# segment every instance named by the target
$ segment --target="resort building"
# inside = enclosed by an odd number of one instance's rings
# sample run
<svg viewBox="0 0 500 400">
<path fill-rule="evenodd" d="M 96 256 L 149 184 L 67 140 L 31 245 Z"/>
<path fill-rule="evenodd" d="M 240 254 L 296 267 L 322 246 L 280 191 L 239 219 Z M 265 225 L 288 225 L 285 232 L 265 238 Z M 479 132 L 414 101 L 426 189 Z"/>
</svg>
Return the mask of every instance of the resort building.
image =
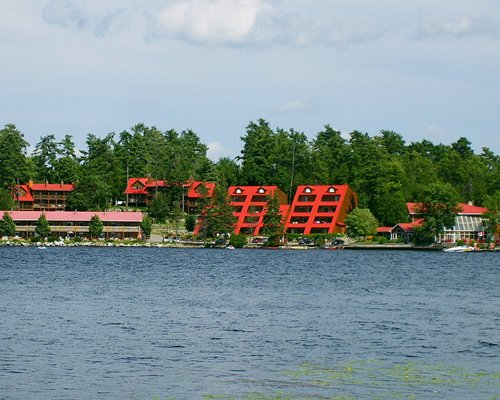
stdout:
<svg viewBox="0 0 500 400">
<path fill-rule="evenodd" d="M 128 199 L 128 205 L 134 207 L 147 207 L 156 194 L 160 192 L 166 193 L 169 189 L 180 188 L 181 192 L 179 201 L 182 208 L 187 214 L 195 213 L 198 209 L 200 201 L 203 197 L 212 197 L 214 192 L 215 183 L 211 182 L 203 182 L 191 180 L 184 183 L 169 183 L 164 180 L 156 180 L 150 177 L 144 178 L 129 178 L 127 186 L 124 192 Z"/>
<path fill-rule="evenodd" d="M 28 238 L 35 235 L 35 228 L 38 220 L 42 214 L 44 214 L 51 228 L 51 235 L 62 237 L 72 237 L 76 236 L 85 237 L 89 237 L 89 226 L 91 218 L 96 215 L 99 217 L 103 224 L 103 237 L 106 239 L 136 239 L 141 238 L 141 226 L 143 218 L 142 212 L 82 212 L 60 211 L 0 211 L 0 219 L 6 213 L 10 214 L 16 225 L 16 234 L 21 237 Z"/>
<path fill-rule="evenodd" d="M 400 223 L 392 227 L 377 227 L 377 235 L 381 236 L 385 236 L 389 240 L 402 240 L 406 243 L 413 241 L 413 239 L 417 232 L 416 233 L 417 228 L 421 226 L 423 222 L 423 219 L 415 219 L 414 221 L 407 223 Z"/>
<path fill-rule="evenodd" d="M 460 240 L 466 241 L 475 240 L 479 240 L 484 238 L 484 218 L 481 216 L 489 210 L 487 208 L 475 206 L 470 201 L 468 204 L 462 203 L 458 204 L 459 211 L 456 217 L 454 226 L 450 229 L 446 228 L 439 239 L 439 241 L 455 243 Z M 418 211 L 419 205 L 418 203 L 407 203 L 407 207 L 411 221 L 418 220 L 421 216 Z"/>
<path fill-rule="evenodd" d="M 310 234 L 319 233 L 344 233 L 346 227 L 344 222 L 346 215 L 354 209 L 357 205 L 357 196 L 348 185 L 302 185 L 297 188 L 294 198 L 287 216 L 285 226 L 288 233 Z"/>
<path fill-rule="evenodd" d="M 454 243 L 460 240 L 467 242 L 473 240 L 480 240 L 485 238 L 484 227 L 484 219 L 481 215 L 488 211 L 487 208 L 475 206 L 471 203 L 467 204 L 459 203 L 459 211 L 455 218 L 455 225 L 451 228 L 446 228 L 438 239 L 436 238 L 438 242 L 445 242 Z M 419 203 L 413 203 L 409 202 L 407 206 L 409 217 L 411 222 L 407 223 L 400 223 L 392 227 L 379 227 L 377 231 L 378 235 L 385 236 L 391 240 L 397 240 L 402 239 L 406 242 L 412 241 L 417 232 L 417 228 L 421 226 L 424 220 L 419 212 Z"/>
<path fill-rule="evenodd" d="M 215 188 L 215 182 L 205 182 L 193 181 L 187 183 L 186 186 L 188 187 L 187 194 L 184 199 L 184 211 L 188 214 L 196 214 L 199 210 L 202 204 L 202 199 L 206 198 L 210 199 L 213 197 Z"/>
<path fill-rule="evenodd" d="M 285 218 L 288 207 L 287 204 L 287 197 L 285 193 L 276 186 L 231 186 L 228 192 L 230 200 L 230 204 L 233 208 L 235 217 L 237 218 L 237 222 L 235 226 L 235 234 L 243 234 L 257 236 L 261 234 L 261 230 L 263 226 L 263 220 L 266 210 L 268 198 L 277 194 L 281 206 L 280 211 Z"/>
<path fill-rule="evenodd" d="M 26 184 L 16 185 L 13 192 L 13 199 L 16 205 L 19 210 L 48 211 L 64 210 L 65 209 L 68 197 L 74 189 L 74 185 L 61 183 L 60 184 L 38 183 L 34 183 L 30 181 L 30 182 Z"/>
<path fill-rule="evenodd" d="M 127 185 L 125 189 L 124 193 L 127 197 L 128 201 L 128 205 L 135 207 L 146 207 L 153 198 L 155 194 L 167 187 L 166 181 L 162 180 L 157 180 L 150 177 L 145 178 L 129 178 Z"/>
</svg>

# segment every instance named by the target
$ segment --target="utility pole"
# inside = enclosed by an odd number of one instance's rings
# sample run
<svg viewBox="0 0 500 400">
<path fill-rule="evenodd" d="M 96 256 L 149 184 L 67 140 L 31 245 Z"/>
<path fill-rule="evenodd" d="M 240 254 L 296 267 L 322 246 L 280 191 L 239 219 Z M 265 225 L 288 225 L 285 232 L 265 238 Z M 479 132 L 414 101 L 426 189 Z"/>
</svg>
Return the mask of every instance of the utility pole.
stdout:
<svg viewBox="0 0 500 400">
<path fill-rule="evenodd" d="M 129 171 L 128 156 L 127 158 L 126 175 L 126 211 L 128 211 L 129 203 L 128 183 L 129 179 Z"/>
</svg>

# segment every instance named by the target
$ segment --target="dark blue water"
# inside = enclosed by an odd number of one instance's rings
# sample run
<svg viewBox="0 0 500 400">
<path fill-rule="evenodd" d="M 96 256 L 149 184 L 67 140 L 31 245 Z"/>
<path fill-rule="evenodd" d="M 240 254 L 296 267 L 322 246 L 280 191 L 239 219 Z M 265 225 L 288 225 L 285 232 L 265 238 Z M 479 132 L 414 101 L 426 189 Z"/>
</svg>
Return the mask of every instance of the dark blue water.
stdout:
<svg viewBox="0 0 500 400">
<path fill-rule="evenodd" d="M 100 248 L 0 248 L 0 399 L 282 399 L 500 399 L 500 268 L 498 254 L 453 254 L 437 252 L 208 250 Z"/>
</svg>

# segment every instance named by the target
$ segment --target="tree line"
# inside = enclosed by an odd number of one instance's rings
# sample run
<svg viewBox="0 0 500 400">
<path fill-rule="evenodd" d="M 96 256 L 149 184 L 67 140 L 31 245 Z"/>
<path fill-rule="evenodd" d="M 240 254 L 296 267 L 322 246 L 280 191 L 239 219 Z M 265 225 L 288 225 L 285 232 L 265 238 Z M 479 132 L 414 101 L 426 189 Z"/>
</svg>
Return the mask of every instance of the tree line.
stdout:
<svg viewBox="0 0 500 400">
<path fill-rule="evenodd" d="M 370 209 L 381 225 L 394 225 L 407 219 L 406 201 L 420 202 L 429 192 L 429 186 L 450 192 L 461 202 L 471 202 L 496 210 L 500 210 L 500 157 L 486 147 L 478 154 L 474 152 L 468 139 L 463 136 L 450 145 L 436 144 L 428 140 L 406 143 L 402 134 L 384 129 L 374 136 L 355 130 L 347 136 L 327 125 L 310 140 L 303 132 L 290 129 L 272 128 L 267 121 L 260 119 L 249 123 L 241 137 L 243 145 L 240 155 L 234 159 L 225 157 L 213 162 L 207 156 L 208 148 L 194 131 L 161 130 L 140 123 L 120 133 L 108 133 L 103 138 L 88 133 L 84 149 L 76 149 L 72 135 L 67 135 L 60 141 L 52 133 L 44 136 L 32 146 L 14 124 L 6 124 L 0 134 L 0 208 L 9 208 L 9 190 L 18 182 L 69 182 L 77 184 L 68 204 L 69 209 L 104 210 L 113 205 L 116 200 L 123 200 L 127 177 L 147 177 L 168 181 L 174 185 L 190 179 L 219 182 L 222 186 L 237 185 L 277 185 L 291 197 L 299 184 L 349 184 L 359 196 L 359 207 Z M 168 201 L 173 210 L 182 190 L 179 184 L 178 192 L 173 191 Z M 32 154 L 27 154 L 28 148 L 33 148 Z"/>
</svg>

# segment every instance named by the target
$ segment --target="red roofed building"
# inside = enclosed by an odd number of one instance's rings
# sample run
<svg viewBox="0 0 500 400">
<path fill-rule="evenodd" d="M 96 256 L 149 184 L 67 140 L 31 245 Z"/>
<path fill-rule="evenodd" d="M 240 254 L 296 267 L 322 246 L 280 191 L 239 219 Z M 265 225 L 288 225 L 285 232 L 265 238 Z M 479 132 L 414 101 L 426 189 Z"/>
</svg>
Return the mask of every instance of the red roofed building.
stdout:
<svg viewBox="0 0 500 400">
<path fill-rule="evenodd" d="M 200 200 L 203 198 L 212 198 L 214 194 L 215 186 L 215 182 L 205 182 L 193 181 L 186 184 L 188 188 L 186 201 L 184 205 L 184 209 L 188 214 L 192 214 L 197 212 L 199 208 L 200 204 Z"/>
<path fill-rule="evenodd" d="M 60 184 L 38 183 L 34 183 L 30 181 L 28 184 L 17 185 L 14 189 L 13 196 L 14 201 L 20 210 L 34 210 L 43 211 L 64 210 L 65 208 L 68 197 L 74 189 L 74 185 L 61 183 Z"/>
<path fill-rule="evenodd" d="M 34 200 L 30 190 L 27 184 L 15 185 L 12 195 L 14 201 L 16 205 L 19 210 L 33 210 Z"/>
<path fill-rule="evenodd" d="M 287 197 L 285 193 L 276 186 L 231 186 L 228 191 L 230 199 L 230 204 L 233 208 L 235 217 L 237 217 L 237 222 L 235 228 L 235 234 L 242 234 L 258 236 L 263 226 L 263 218 L 266 211 L 268 196 L 273 196 L 276 192 L 281 206 L 282 217 L 286 217 L 286 213 L 288 208 L 287 203 Z"/>
<path fill-rule="evenodd" d="M 484 238 L 484 220 L 482 216 L 488 209 L 471 204 L 459 203 L 459 211 L 456 217 L 454 226 L 450 229 L 445 228 L 438 241 L 442 241 L 455 243 L 460 240 L 468 241 L 472 240 L 476 240 Z M 416 229 L 423 224 L 424 219 L 419 211 L 420 203 L 415 203 L 409 202 L 407 207 L 411 222 L 409 223 L 400 223 L 391 229 L 391 239 L 397 239 L 402 238 L 406 241 L 411 241 L 416 232 Z M 379 234 L 385 234 L 380 229 L 379 227 Z"/>
<path fill-rule="evenodd" d="M 285 226 L 288 233 L 310 234 L 319 233 L 345 233 L 345 216 L 357 206 L 357 196 L 348 185 L 301 185 L 297 189 L 287 217 Z"/>
<path fill-rule="evenodd" d="M 16 232 L 19 236 L 26 237 L 34 236 L 35 229 L 37 221 L 42 214 L 44 214 L 51 228 L 51 235 L 64 237 L 69 236 L 77 236 L 88 237 L 90 219 L 96 214 L 103 223 L 103 234 L 104 238 L 118 238 L 122 239 L 127 238 L 136 239 L 141 237 L 141 225 L 143 217 L 142 212 L 83 212 L 61 211 L 0 211 L 0 219 L 4 212 L 9 213 L 16 225 Z"/>
<path fill-rule="evenodd" d="M 145 178 L 129 178 L 127 185 L 123 194 L 127 195 L 129 205 L 139 207 L 146 207 L 154 196 L 154 195 L 168 186 L 165 180 L 156 180 L 150 177 Z"/>
</svg>

